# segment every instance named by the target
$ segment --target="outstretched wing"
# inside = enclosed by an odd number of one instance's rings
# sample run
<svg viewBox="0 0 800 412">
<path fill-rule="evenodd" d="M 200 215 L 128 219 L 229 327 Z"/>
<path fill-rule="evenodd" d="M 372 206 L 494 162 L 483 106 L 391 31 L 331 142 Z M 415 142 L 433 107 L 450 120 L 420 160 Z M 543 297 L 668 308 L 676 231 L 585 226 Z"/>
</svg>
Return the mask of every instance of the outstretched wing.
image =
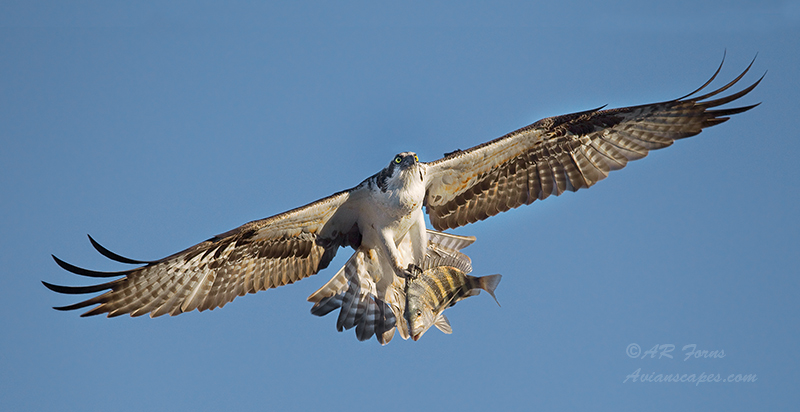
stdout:
<svg viewBox="0 0 800 412">
<path fill-rule="evenodd" d="M 669 147 L 675 140 L 696 135 L 703 129 L 726 121 L 728 116 L 749 110 L 757 105 L 725 109 L 710 109 L 741 98 L 757 86 L 761 79 L 739 92 L 712 100 L 708 99 L 726 90 L 738 82 L 752 66 L 752 61 L 745 71 L 723 87 L 703 95 L 692 97 L 711 83 L 720 71 L 722 64 L 705 84 L 693 92 L 679 99 L 658 103 L 607 110 L 593 110 L 543 119 L 492 141 L 463 151 L 456 151 L 437 161 L 428 164 L 425 206 L 433 227 L 440 230 L 462 226 L 539 199 L 569 191 L 590 187 L 607 176 L 609 171 L 623 168 L 628 161 L 643 158 L 651 150 Z"/>
<path fill-rule="evenodd" d="M 238 296 L 288 284 L 316 273 L 327 266 L 340 246 L 359 245 L 360 239 L 352 204 L 359 196 L 358 188 L 344 191 L 310 204 L 269 218 L 253 221 L 175 254 L 160 260 L 147 262 L 125 258 L 106 249 L 89 237 L 95 248 L 106 257 L 124 263 L 145 265 L 134 269 L 118 272 L 98 272 L 76 267 L 52 256 L 60 267 L 77 274 L 92 277 L 124 277 L 97 285 L 76 287 L 55 285 L 43 282 L 51 290 L 66 294 L 84 294 L 109 290 L 98 296 L 72 305 L 54 308 L 60 310 L 71 310 L 98 305 L 81 316 L 88 316 L 106 313 L 111 317 L 127 314 L 138 316 L 149 313 L 152 318 L 166 314 L 175 315 L 197 309 L 201 311 L 223 306 Z"/>
</svg>

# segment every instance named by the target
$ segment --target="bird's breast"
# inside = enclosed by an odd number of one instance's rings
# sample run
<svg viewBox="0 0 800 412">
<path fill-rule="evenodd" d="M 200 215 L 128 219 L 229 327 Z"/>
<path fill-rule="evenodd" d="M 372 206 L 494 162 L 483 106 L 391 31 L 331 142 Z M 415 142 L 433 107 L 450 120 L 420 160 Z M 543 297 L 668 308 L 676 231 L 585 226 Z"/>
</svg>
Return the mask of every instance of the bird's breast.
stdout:
<svg viewBox="0 0 800 412">
<path fill-rule="evenodd" d="M 384 205 L 397 216 L 406 216 L 421 208 L 425 193 L 424 187 L 420 184 L 412 184 L 387 191 Z"/>
</svg>

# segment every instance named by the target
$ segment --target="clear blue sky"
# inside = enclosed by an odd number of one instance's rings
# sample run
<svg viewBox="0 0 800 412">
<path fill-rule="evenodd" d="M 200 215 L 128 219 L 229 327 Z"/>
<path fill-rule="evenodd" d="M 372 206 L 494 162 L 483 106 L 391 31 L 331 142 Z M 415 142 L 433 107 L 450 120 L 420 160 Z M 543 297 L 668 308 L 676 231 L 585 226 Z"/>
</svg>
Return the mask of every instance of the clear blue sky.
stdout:
<svg viewBox="0 0 800 412">
<path fill-rule="evenodd" d="M 0 298 L 0 409 L 9 411 L 286 410 L 688 410 L 791 410 L 800 403 L 798 240 L 800 232 L 798 101 L 800 97 L 800 4 L 788 2 L 578 2 L 541 6 L 533 2 L 395 2 L 379 7 L 370 2 L 295 2 L 286 7 L 245 3 L 130 6 L 105 2 L 4 2 L 0 6 Z M 310 316 L 307 296 L 332 276 L 350 253 L 343 249 L 327 271 L 296 284 L 236 299 L 221 310 L 158 318 L 84 318 L 50 309 L 77 301 L 45 290 L 40 280 L 67 285 L 91 283 L 57 268 L 49 254 L 97 270 L 123 270 L 92 250 L 87 233 L 115 252 L 138 259 L 158 259 L 251 220 L 278 213 L 352 186 L 384 167 L 397 151 L 415 150 L 423 161 L 435 160 L 445 152 L 478 144 L 545 117 L 607 105 L 615 107 L 672 99 L 694 90 L 713 73 L 727 49 L 719 84 L 736 76 L 758 54 L 747 84 L 768 70 L 765 81 L 742 103 L 763 105 L 618 171 L 591 189 L 548 199 L 457 230 L 479 240 L 467 249 L 477 274 L 503 273 L 497 292 L 500 308 L 484 293 L 447 311 L 455 333 L 428 332 L 420 341 L 358 342 L 352 332 L 336 333 L 335 319 Z M 639 368 L 642 374 L 755 374 L 756 383 L 635 383 L 624 379 Z M 673 359 L 632 359 L 625 352 L 635 342 L 643 352 L 659 344 L 674 344 Z M 706 350 L 724 350 L 725 358 L 683 360 L 689 343 Z"/>
</svg>

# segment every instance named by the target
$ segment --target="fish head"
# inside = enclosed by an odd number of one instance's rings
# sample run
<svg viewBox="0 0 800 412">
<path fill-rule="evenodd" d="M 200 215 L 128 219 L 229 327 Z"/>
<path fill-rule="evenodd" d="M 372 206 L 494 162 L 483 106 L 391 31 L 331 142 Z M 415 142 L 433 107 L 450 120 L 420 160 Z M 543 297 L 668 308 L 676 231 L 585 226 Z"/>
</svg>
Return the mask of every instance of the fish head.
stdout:
<svg viewBox="0 0 800 412">
<path fill-rule="evenodd" d="M 416 342 L 434 323 L 436 315 L 430 307 L 424 304 L 421 300 L 409 299 L 405 309 L 405 317 L 408 325 L 410 337 Z"/>
</svg>

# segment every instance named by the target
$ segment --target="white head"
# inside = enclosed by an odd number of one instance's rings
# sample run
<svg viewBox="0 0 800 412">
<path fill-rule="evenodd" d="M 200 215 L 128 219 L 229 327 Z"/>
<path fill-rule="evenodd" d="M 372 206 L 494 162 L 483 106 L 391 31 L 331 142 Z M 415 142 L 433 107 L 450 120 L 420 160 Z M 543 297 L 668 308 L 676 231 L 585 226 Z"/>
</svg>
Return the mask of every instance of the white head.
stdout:
<svg viewBox="0 0 800 412">
<path fill-rule="evenodd" d="M 422 165 L 419 161 L 418 156 L 413 152 L 403 152 L 395 156 L 386 168 L 379 172 L 377 181 L 381 189 L 385 191 L 390 184 L 398 186 L 405 186 L 413 180 L 423 181 L 423 174 L 421 170 Z"/>
</svg>

